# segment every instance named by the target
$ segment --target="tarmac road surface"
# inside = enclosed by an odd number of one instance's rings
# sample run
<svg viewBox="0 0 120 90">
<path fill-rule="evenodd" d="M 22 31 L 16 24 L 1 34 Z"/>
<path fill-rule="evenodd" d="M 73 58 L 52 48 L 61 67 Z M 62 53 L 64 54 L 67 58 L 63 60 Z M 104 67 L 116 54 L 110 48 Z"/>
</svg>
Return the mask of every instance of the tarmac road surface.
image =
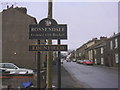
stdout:
<svg viewBox="0 0 120 90">
<path fill-rule="evenodd" d="M 112 69 L 107 67 L 99 66 L 92 66 L 88 65 L 78 64 L 74 62 L 64 62 L 64 64 L 63 65 L 66 70 L 74 77 L 81 82 L 83 82 L 81 83 L 85 86 L 83 87 L 90 88 L 118 88 L 118 70 L 116 69 Z"/>
<path fill-rule="evenodd" d="M 63 66 L 61 66 L 61 88 L 83 88 L 83 85 L 78 82 L 78 80 L 73 77 L 67 72 Z M 57 85 L 58 81 L 58 74 L 56 73 L 58 73 L 57 69 L 58 71 L 57 65 L 53 65 L 53 76 L 52 74 L 53 78 L 53 84 L 55 87 L 56 89 L 58 85 L 58 83 Z"/>
</svg>

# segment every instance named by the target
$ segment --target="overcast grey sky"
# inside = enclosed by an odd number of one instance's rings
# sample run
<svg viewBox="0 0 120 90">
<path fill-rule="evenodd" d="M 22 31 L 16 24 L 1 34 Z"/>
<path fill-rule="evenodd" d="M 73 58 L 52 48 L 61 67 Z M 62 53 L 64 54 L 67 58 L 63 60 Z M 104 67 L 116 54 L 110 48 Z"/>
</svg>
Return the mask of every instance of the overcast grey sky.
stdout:
<svg viewBox="0 0 120 90">
<path fill-rule="evenodd" d="M 116 2 L 54 2 L 53 5 L 53 18 L 60 24 L 67 24 L 68 28 L 68 40 L 62 40 L 63 45 L 64 44 L 68 44 L 70 50 L 71 49 L 75 49 L 79 47 L 91 39 L 96 37 L 105 36 L 110 37 L 114 32 L 117 33 L 118 31 L 118 3 Z M 48 2 L 16 2 L 16 5 L 13 1 L 12 3 L 14 3 L 16 7 L 17 6 L 22 7 L 22 6 L 27 8 L 28 12 L 28 14 L 36 18 L 38 22 L 42 19 L 47 17 L 48 10 L 47 3 Z M 6 8 L 6 4 L 2 4 L 2 9 L 4 9 Z"/>
</svg>

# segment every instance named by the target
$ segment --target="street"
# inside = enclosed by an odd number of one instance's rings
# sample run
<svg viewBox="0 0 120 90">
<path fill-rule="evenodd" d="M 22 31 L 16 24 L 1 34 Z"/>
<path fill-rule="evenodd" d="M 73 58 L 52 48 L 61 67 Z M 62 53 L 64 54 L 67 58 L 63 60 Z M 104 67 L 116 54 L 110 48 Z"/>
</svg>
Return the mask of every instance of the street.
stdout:
<svg viewBox="0 0 120 90">
<path fill-rule="evenodd" d="M 72 76 L 78 80 L 79 80 L 79 82 L 83 84 L 85 88 L 118 88 L 118 73 L 117 69 L 112 69 L 107 67 L 99 66 L 93 66 L 78 64 L 75 62 L 67 62 L 65 61 L 63 65 L 63 66 Z"/>
<path fill-rule="evenodd" d="M 82 84 L 80 83 L 79 82 L 79 81 L 74 78 L 67 72 L 63 66 L 61 66 L 61 88 L 84 88 Z M 52 67 L 53 73 L 52 75 L 53 79 L 53 86 L 56 88 L 58 88 L 58 69 L 57 65 L 53 65 L 53 69 Z"/>
</svg>

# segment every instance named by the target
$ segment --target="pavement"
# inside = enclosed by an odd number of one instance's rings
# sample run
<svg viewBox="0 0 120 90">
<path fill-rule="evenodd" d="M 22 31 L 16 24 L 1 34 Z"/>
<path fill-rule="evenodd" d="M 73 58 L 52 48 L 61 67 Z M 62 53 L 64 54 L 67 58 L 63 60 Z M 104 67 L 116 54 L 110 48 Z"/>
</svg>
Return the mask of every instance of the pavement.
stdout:
<svg viewBox="0 0 120 90">
<path fill-rule="evenodd" d="M 81 84 L 80 84 L 78 80 L 70 75 L 62 65 L 61 66 L 61 88 L 83 88 L 85 87 Z M 53 68 L 52 73 L 53 78 L 52 76 L 53 80 L 53 85 L 56 89 L 58 85 L 57 86 L 58 80 L 58 69 L 57 65 L 53 65 L 53 66 L 52 70 Z M 63 62 L 63 64 L 64 64 L 64 63 Z"/>
</svg>

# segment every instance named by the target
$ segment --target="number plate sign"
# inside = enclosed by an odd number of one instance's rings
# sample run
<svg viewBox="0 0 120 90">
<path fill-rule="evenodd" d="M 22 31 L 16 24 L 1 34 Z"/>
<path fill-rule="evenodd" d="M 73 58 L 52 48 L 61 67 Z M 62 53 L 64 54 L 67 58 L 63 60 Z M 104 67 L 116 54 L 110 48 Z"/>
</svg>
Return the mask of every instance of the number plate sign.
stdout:
<svg viewBox="0 0 120 90">
<path fill-rule="evenodd" d="M 67 51 L 67 45 L 30 45 L 29 47 L 29 51 Z"/>
</svg>

